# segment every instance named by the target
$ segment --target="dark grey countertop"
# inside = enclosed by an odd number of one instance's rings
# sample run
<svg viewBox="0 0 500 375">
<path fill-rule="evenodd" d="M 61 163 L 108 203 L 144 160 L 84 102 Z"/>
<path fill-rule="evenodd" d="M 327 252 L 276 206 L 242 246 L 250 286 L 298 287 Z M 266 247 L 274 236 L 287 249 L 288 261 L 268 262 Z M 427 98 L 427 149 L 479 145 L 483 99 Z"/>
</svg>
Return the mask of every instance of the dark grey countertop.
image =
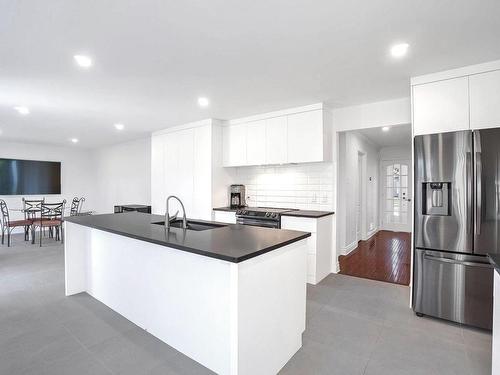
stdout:
<svg viewBox="0 0 500 375">
<path fill-rule="evenodd" d="M 488 258 L 490 262 L 494 267 L 496 270 L 496 271 L 500 273 L 500 254 L 496 253 L 494 254 L 488 254 Z"/>
<path fill-rule="evenodd" d="M 213 229 L 201 231 L 185 230 L 178 228 L 172 228 L 167 232 L 163 225 L 157 225 L 152 223 L 165 221 L 163 216 L 136 212 L 127 212 L 125 213 L 66 217 L 65 221 L 144 241 L 166 246 L 201 255 L 237 263 L 260 255 L 308 237 L 312 234 L 305 232 L 274 229 L 244 225 L 219 223 L 225 226 Z M 201 219 L 196 222 L 203 222 Z"/>
<path fill-rule="evenodd" d="M 286 212 L 281 214 L 281 216 L 303 217 L 310 218 L 320 218 L 326 216 L 332 215 L 335 213 L 332 211 L 327 211 L 305 210 L 291 210 L 293 211 Z"/>
<path fill-rule="evenodd" d="M 316 218 L 320 218 L 326 216 L 333 215 L 335 211 L 326 211 L 306 210 L 292 210 L 283 213 L 280 215 L 285 216 L 299 217 Z M 212 210 L 219 211 L 232 212 L 236 212 L 237 208 L 223 207 L 217 207 Z"/>
<path fill-rule="evenodd" d="M 213 208 L 214 211 L 218 211 L 231 212 L 236 212 L 237 210 L 237 208 L 225 207 L 216 207 L 218 208 Z"/>
</svg>

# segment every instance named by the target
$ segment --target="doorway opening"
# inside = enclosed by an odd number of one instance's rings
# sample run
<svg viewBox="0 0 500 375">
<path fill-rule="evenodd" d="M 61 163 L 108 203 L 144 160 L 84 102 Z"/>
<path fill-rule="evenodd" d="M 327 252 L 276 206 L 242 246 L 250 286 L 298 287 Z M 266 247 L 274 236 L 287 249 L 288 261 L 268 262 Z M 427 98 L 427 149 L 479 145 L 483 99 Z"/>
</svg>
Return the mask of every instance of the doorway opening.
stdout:
<svg viewBox="0 0 500 375">
<path fill-rule="evenodd" d="M 339 133 L 338 196 L 337 242 L 339 271 L 343 274 L 406 285 L 410 283 L 411 243 L 411 211 L 412 184 L 411 125 L 407 124 L 395 126 L 364 129 Z"/>
</svg>

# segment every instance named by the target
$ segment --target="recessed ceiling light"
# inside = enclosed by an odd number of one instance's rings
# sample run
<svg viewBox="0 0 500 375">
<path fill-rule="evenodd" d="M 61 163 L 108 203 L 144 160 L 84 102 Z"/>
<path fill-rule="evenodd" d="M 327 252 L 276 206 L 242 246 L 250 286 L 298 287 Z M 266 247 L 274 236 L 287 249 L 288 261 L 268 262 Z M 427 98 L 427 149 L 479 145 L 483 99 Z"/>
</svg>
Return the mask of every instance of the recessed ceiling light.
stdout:
<svg viewBox="0 0 500 375">
<path fill-rule="evenodd" d="M 202 107 L 207 107 L 209 105 L 209 101 L 208 98 L 204 97 L 200 97 L 199 99 L 198 97 L 198 104 Z"/>
<path fill-rule="evenodd" d="M 76 138 L 71 138 L 71 142 L 73 143 L 77 143 L 80 141 Z"/>
<path fill-rule="evenodd" d="M 14 109 L 15 110 L 20 114 L 23 115 L 28 115 L 30 113 L 29 108 L 28 108 L 24 106 L 15 106 Z"/>
<path fill-rule="evenodd" d="M 115 125 L 114 123 L 114 127 L 118 130 L 123 130 L 124 128 L 124 124 L 120 123 L 116 123 Z"/>
<path fill-rule="evenodd" d="M 400 43 L 392 46 L 390 52 L 391 50 L 391 55 L 396 58 L 398 58 L 402 57 L 406 55 L 409 47 L 409 44 L 407 43 Z"/>
<path fill-rule="evenodd" d="M 384 126 L 383 128 L 382 126 L 382 131 L 386 132 L 390 130 L 390 127 L 386 126 Z"/>
<path fill-rule="evenodd" d="M 90 57 L 83 55 L 73 55 L 74 59 L 79 66 L 84 68 L 88 68 L 92 66 L 92 60 Z"/>
</svg>

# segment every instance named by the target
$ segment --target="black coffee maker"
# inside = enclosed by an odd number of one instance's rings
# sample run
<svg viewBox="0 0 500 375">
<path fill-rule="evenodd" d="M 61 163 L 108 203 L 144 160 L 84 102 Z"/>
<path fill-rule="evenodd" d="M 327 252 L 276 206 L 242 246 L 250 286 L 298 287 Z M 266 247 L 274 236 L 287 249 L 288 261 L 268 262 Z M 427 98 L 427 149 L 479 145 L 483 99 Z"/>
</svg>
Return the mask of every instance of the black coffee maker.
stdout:
<svg viewBox="0 0 500 375">
<path fill-rule="evenodd" d="M 234 184 L 230 186 L 230 207 L 233 208 L 239 208 L 244 207 L 246 206 L 245 197 L 245 186 L 240 184 Z"/>
</svg>

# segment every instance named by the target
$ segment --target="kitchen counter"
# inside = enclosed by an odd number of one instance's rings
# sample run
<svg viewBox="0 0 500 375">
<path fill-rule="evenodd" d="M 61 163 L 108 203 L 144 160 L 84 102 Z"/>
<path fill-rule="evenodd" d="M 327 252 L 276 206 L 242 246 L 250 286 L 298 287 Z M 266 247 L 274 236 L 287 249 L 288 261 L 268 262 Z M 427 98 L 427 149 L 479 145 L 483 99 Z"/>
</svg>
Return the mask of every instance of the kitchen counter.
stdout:
<svg viewBox="0 0 500 375">
<path fill-rule="evenodd" d="M 497 254 L 488 254 L 488 258 L 490 262 L 494 267 L 499 274 L 500 272 L 500 254 L 496 253 Z"/>
<path fill-rule="evenodd" d="M 320 218 L 326 216 L 333 215 L 335 211 L 328 211 L 306 210 L 296 210 L 292 209 L 292 210 L 285 212 L 280 215 L 285 216 L 298 217 L 315 218 Z M 212 209 L 215 211 L 232 212 L 236 212 L 237 210 L 236 208 L 226 207 L 220 207 Z"/>
<path fill-rule="evenodd" d="M 164 216 L 133 212 L 126 213 L 97 215 L 65 218 L 66 221 L 132 238 L 210 257 L 238 263 L 300 240 L 309 237 L 311 233 L 288 230 L 277 231 L 272 229 L 234 224 L 226 224 L 220 223 L 222 227 L 201 231 L 185 230 L 178 228 L 170 228 L 169 232 L 166 232 L 164 226 L 152 223 L 164 221 Z M 201 219 L 196 222 L 203 222 Z"/>
<path fill-rule="evenodd" d="M 149 333 L 218 374 L 229 375 L 277 374 L 302 345 L 302 336 L 305 330 L 308 239 L 311 235 L 307 232 L 218 223 L 221 227 L 199 231 L 173 227 L 167 230 L 162 225 L 154 224 L 164 220 L 163 216 L 134 212 L 65 218 L 64 235 L 65 296 L 86 292 Z"/>
<path fill-rule="evenodd" d="M 335 214 L 334 213 L 333 211 L 327 211 L 305 210 L 293 210 L 291 211 L 285 212 L 280 215 L 284 216 L 297 217 L 316 218 L 319 218 L 331 215 Z"/>
</svg>

